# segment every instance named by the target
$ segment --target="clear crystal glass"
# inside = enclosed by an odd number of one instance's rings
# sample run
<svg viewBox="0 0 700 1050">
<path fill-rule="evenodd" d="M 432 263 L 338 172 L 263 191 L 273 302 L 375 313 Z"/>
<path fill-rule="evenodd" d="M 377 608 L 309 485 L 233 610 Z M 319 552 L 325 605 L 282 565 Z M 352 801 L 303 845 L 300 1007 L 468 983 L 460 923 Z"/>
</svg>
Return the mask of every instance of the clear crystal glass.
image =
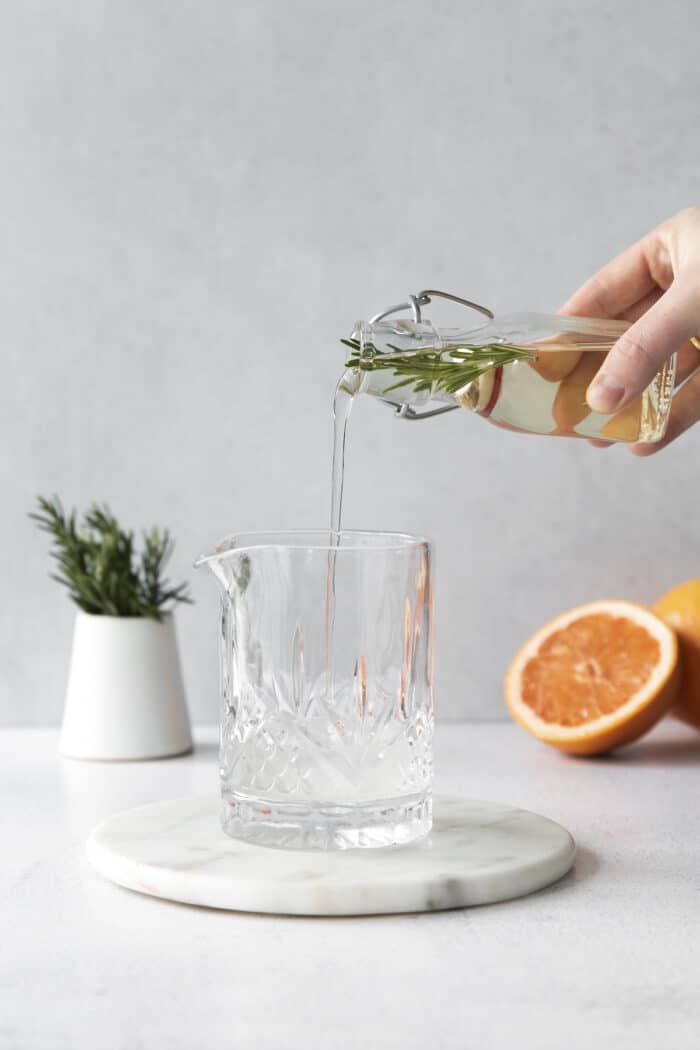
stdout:
<svg viewBox="0 0 700 1050">
<path fill-rule="evenodd" d="M 214 554 L 198 560 L 212 569 L 221 587 L 221 748 L 222 826 L 230 836 L 277 847 L 334 849 L 387 846 L 408 842 L 428 832 L 432 821 L 433 691 L 432 687 L 433 601 L 430 546 L 426 541 L 402 534 L 358 532 L 331 533 L 327 531 L 239 534 L 220 542 Z"/>
</svg>

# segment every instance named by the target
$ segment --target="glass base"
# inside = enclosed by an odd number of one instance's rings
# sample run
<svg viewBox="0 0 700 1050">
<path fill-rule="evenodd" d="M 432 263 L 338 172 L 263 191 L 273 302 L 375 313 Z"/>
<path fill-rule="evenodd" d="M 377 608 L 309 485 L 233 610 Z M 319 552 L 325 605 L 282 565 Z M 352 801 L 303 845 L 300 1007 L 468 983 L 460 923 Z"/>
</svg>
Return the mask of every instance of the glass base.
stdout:
<svg viewBox="0 0 700 1050">
<path fill-rule="evenodd" d="M 291 849 L 339 850 L 353 848 L 374 848 L 404 845 L 427 834 L 432 826 L 432 794 L 426 793 L 354 805 L 275 802 L 233 792 L 222 796 L 221 823 L 224 831 L 231 837 L 264 846 Z"/>
</svg>

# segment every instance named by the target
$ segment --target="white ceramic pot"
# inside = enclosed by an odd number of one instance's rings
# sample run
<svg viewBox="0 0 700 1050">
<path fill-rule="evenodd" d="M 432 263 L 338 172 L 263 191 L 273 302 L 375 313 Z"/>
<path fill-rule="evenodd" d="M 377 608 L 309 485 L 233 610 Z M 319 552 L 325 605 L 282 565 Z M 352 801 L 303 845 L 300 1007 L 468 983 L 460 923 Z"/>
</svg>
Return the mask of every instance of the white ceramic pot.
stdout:
<svg viewBox="0 0 700 1050">
<path fill-rule="evenodd" d="M 193 748 L 172 614 L 167 614 L 161 623 L 147 618 L 92 615 L 79 610 L 76 618 L 60 745 L 62 755 L 79 759 L 122 760 L 158 758 L 186 753 Z"/>
</svg>

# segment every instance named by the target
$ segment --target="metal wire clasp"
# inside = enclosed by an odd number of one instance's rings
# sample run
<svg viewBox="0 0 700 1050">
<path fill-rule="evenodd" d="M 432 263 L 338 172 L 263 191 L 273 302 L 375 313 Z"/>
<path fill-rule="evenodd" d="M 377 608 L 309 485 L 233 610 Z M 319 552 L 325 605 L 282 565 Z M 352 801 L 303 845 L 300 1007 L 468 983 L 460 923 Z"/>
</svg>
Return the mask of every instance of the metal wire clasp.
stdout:
<svg viewBox="0 0 700 1050">
<path fill-rule="evenodd" d="M 370 324 L 376 323 L 391 315 L 408 310 L 413 313 L 413 321 L 417 324 L 422 323 L 421 308 L 430 304 L 433 298 L 437 297 L 454 302 L 476 311 L 490 319 L 494 319 L 494 313 L 487 307 L 453 294 L 442 291 L 429 289 L 421 291 L 415 295 L 409 295 L 406 302 L 392 306 L 370 318 Z M 386 401 L 396 407 L 396 416 L 411 421 L 428 418 L 449 412 L 459 407 L 458 405 L 443 407 L 419 413 L 406 404 L 398 404 Z"/>
<path fill-rule="evenodd" d="M 444 291 L 434 290 L 424 290 L 414 295 L 409 295 L 406 302 L 392 306 L 370 318 L 370 324 L 376 323 L 393 314 L 407 310 L 411 310 L 413 314 L 414 323 L 422 323 L 421 307 L 429 305 L 434 297 L 442 298 L 475 310 L 490 319 L 494 319 L 494 313 L 488 308 L 477 303 Z"/>
</svg>

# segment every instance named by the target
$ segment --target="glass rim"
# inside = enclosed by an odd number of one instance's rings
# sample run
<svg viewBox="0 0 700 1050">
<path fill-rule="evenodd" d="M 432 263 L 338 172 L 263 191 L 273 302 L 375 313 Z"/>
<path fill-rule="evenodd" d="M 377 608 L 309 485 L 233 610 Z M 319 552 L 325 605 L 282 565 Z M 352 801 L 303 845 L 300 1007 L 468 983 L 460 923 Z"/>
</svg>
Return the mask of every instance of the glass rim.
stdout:
<svg viewBox="0 0 700 1050">
<path fill-rule="evenodd" d="M 359 551 L 393 553 L 419 549 L 430 550 L 431 544 L 427 538 L 402 532 L 382 530 L 358 530 L 342 529 L 338 531 L 327 529 L 263 530 L 234 533 L 224 537 L 217 542 L 213 552 L 199 556 L 193 564 L 197 567 L 229 555 L 247 553 L 260 549 L 299 550 L 333 552 L 341 556 L 346 553 Z M 334 538 L 350 538 L 350 543 L 335 544 Z M 351 542 L 355 540 L 370 539 L 370 543 Z"/>
</svg>

